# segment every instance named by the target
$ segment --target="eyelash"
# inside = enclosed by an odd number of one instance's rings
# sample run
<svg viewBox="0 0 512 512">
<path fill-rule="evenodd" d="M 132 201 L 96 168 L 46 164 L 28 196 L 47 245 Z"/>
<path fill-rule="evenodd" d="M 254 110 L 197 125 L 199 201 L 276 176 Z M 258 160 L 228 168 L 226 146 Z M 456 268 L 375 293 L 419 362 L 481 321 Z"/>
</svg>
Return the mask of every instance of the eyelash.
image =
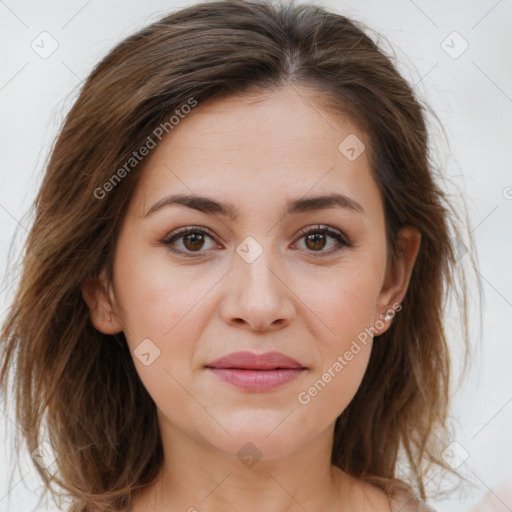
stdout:
<svg viewBox="0 0 512 512">
<path fill-rule="evenodd" d="M 339 244 L 337 248 L 332 249 L 328 251 L 310 251 L 314 257 L 324 257 L 323 254 L 329 255 L 333 253 L 342 250 L 342 248 L 348 248 L 353 247 L 353 244 L 342 234 L 338 231 L 333 229 L 328 226 L 323 226 L 319 225 L 313 228 L 306 228 L 299 233 L 299 239 L 302 239 L 311 234 L 318 234 L 316 233 L 326 234 L 337 240 Z M 195 233 L 203 234 L 213 239 L 214 238 L 209 232 L 202 228 L 192 226 L 190 227 L 180 229 L 160 240 L 160 242 L 168 248 L 172 252 L 193 258 L 201 257 L 201 253 L 206 251 L 193 252 L 180 250 L 171 246 L 177 240 L 187 235 Z M 322 256 L 315 255 L 315 252 L 322 254 Z"/>
</svg>

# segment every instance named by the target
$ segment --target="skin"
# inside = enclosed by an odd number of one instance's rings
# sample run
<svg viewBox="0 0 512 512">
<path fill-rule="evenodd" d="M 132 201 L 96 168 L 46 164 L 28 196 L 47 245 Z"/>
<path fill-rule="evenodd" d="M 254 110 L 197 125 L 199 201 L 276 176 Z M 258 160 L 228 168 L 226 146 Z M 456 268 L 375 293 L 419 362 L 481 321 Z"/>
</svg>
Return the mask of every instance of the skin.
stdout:
<svg viewBox="0 0 512 512">
<path fill-rule="evenodd" d="M 84 285 L 84 297 L 89 305 L 94 326 L 107 335 L 124 331 L 138 374 L 156 404 L 165 457 L 164 467 L 156 484 L 134 495 L 133 511 L 259 511 L 280 512 L 342 510 L 389 511 L 391 506 L 384 492 L 356 480 L 330 464 L 334 423 L 355 395 L 364 375 L 373 343 L 372 338 L 307 405 L 297 400 L 347 350 L 359 334 L 382 318 L 387 309 L 403 300 L 421 241 L 416 229 L 403 227 L 398 239 L 401 252 L 395 269 L 387 265 L 383 202 L 370 171 L 367 150 L 351 162 L 337 148 L 352 133 L 368 146 L 370 140 L 347 119 L 333 119 L 316 107 L 312 92 L 294 86 L 258 95 L 233 96 L 198 105 L 151 151 L 123 222 L 115 252 L 113 284 L 106 281 L 104 270 L 95 282 Z M 222 381 L 203 365 L 238 349 L 263 352 L 277 349 L 308 367 L 297 379 L 271 392 L 245 392 Z M 179 206 L 167 206 L 144 218 L 151 205 L 173 193 L 194 193 L 233 203 L 241 215 L 236 220 Z M 362 205 L 364 214 L 339 207 L 281 216 L 287 200 L 335 192 L 342 192 Z M 212 233 L 201 243 L 182 236 L 173 247 L 199 256 L 190 258 L 173 253 L 160 240 L 181 227 L 198 226 Z M 327 225 L 344 234 L 355 245 L 342 247 L 329 234 L 316 245 L 298 231 Z M 150 339 L 161 354 L 147 367 L 133 353 L 144 339 Z M 249 264 L 235 250 L 250 235 L 262 249 L 261 255 Z M 250 441 L 262 457 L 251 468 L 243 464 L 236 454 Z M 381 329 L 380 334 L 391 325 L 387 320 Z"/>
</svg>

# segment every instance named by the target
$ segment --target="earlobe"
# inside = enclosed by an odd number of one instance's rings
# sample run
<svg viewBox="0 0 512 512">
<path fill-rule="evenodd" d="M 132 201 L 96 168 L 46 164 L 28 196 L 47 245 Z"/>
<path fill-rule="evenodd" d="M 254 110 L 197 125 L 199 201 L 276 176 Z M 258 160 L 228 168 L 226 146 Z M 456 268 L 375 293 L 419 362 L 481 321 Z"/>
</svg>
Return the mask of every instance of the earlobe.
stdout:
<svg viewBox="0 0 512 512">
<path fill-rule="evenodd" d="M 393 266 L 389 265 L 386 271 L 386 274 L 379 298 L 378 303 L 380 318 L 384 317 L 388 310 L 393 308 L 393 305 L 401 303 L 407 291 L 414 266 L 418 255 L 421 242 L 421 233 L 413 226 L 402 226 L 397 235 L 397 252 L 395 264 Z M 386 325 L 379 334 L 386 331 L 390 324 L 390 321 L 385 321 Z"/>
<path fill-rule="evenodd" d="M 104 268 L 98 277 L 90 279 L 83 283 L 82 288 L 82 295 L 89 308 L 91 321 L 95 328 L 99 331 L 105 334 L 117 334 L 123 330 L 116 312 L 115 298 L 109 295 L 109 288 Z"/>
</svg>

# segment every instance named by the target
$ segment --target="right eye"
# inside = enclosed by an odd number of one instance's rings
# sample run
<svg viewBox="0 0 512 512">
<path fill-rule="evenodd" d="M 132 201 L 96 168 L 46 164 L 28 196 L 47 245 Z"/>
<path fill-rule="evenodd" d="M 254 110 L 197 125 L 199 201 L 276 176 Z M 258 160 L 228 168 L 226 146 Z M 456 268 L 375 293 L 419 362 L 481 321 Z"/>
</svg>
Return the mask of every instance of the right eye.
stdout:
<svg viewBox="0 0 512 512">
<path fill-rule="evenodd" d="M 209 238 L 213 241 L 213 237 L 208 232 L 201 228 L 197 227 L 188 227 L 186 228 L 182 228 L 172 233 L 161 240 L 161 243 L 168 247 L 173 252 L 184 255 L 186 257 L 196 257 L 205 252 L 200 250 L 204 246 L 205 238 Z M 182 240 L 182 244 L 185 249 L 179 249 L 175 247 L 177 240 Z M 193 253 L 199 253 L 197 255 Z"/>
</svg>

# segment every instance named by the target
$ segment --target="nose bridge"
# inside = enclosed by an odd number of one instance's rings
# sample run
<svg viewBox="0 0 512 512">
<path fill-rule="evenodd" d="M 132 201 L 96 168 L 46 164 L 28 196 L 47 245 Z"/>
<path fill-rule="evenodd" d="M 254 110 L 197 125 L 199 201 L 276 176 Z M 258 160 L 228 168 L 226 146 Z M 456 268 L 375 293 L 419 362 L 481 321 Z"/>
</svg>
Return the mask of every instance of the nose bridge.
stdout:
<svg viewBox="0 0 512 512">
<path fill-rule="evenodd" d="M 280 277 L 283 273 L 279 258 L 275 257 L 277 250 L 271 245 L 273 237 L 269 235 L 256 238 L 249 236 L 244 239 L 236 249 L 237 253 L 234 258 L 233 269 L 230 276 L 224 304 L 221 308 L 221 313 L 225 321 L 230 323 L 234 321 L 238 322 L 242 321 L 254 330 L 263 330 L 279 328 L 288 323 L 293 315 L 293 305 L 287 296 L 288 290 L 284 276 Z"/>
<path fill-rule="evenodd" d="M 249 292 L 256 291 L 254 292 L 275 295 L 278 291 L 279 286 L 276 274 L 278 265 L 275 256 L 275 249 L 272 245 L 272 237 L 269 235 L 264 237 L 260 236 L 258 240 L 252 236 L 248 236 L 240 243 L 236 249 L 237 256 L 235 264 L 235 268 L 238 279 L 242 280 L 241 290 Z"/>
</svg>

